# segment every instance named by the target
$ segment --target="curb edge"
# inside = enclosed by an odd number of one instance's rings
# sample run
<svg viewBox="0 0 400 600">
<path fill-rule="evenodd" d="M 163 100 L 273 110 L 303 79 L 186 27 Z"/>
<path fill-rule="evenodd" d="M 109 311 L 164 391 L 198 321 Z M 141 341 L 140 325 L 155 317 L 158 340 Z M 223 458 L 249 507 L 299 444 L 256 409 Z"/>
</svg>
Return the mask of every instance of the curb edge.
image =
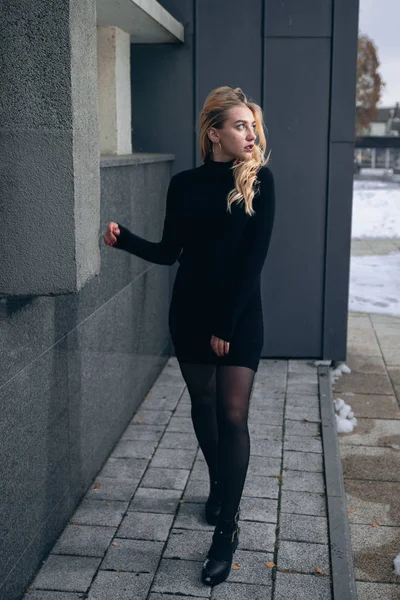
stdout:
<svg viewBox="0 0 400 600">
<path fill-rule="evenodd" d="M 329 545 L 331 563 L 333 595 L 334 600 L 358 600 L 354 570 L 350 532 L 348 519 L 346 495 L 344 485 L 339 443 L 334 412 L 330 373 L 330 366 L 319 366 L 318 367 L 318 377 L 321 418 L 321 431 L 323 448 L 328 517 Z"/>
</svg>

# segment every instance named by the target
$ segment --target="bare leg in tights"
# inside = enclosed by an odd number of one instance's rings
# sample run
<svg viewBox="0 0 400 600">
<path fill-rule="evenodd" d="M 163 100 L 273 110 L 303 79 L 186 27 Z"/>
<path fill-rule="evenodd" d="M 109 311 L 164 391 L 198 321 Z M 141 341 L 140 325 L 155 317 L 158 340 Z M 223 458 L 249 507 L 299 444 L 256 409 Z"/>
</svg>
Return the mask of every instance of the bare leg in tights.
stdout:
<svg viewBox="0 0 400 600">
<path fill-rule="evenodd" d="M 248 467 L 250 452 L 250 441 L 248 427 L 248 417 L 249 401 L 255 373 L 252 369 L 240 366 L 219 366 L 198 364 L 180 363 L 181 372 L 187 385 L 192 405 L 192 420 L 197 439 L 202 450 L 210 472 L 210 483 L 218 479 L 220 495 L 222 500 L 221 519 L 233 519 L 240 503 Z"/>
<path fill-rule="evenodd" d="M 248 428 L 248 419 L 249 401 L 255 373 L 252 369 L 240 366 L 218 366 L 216 374 L 217 388 L 217 416 L 219 437 L 218 454 L 218 463 L 220 467 L 220 484 L 222 503 L 220 518 L 225 519 L 233 519 L 239 506 L 247 473 L 250 454 L 250 440 Z"/>
<path fill-rule="evenodd" d="M 197 439 L 209 469 L 210 481 L 210 488 L 218 479 L 218 431 L 216 409 L 216 368 L 214 365 L 185 363 L 181 362 L 180 367 L 182 374 L 187 386 L 191 401 L 191 414 L 193 425 Z"/>
</svg>

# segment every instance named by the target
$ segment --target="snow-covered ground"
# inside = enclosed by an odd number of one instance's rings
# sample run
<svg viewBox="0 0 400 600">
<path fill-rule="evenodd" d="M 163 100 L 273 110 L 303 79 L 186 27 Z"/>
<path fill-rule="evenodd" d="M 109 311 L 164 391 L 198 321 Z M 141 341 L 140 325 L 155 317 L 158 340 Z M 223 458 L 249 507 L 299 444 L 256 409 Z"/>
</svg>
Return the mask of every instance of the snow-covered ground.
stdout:
<svg viewBox="0 0 400 600">
<path fill-rule="evenodd" d="M 389 182 L 365 180 L 355 180 L 353 187 L 353 207 L 352 230 L 352 238 L 400 238 L 400 184 Z"/>
<path fill-rule="evenodd" d="M 351 256 L 350 272 L 349 310 L 386 314 L 400 317 L 400 252 L 392 252 L 386 255 L 368 256 Z M 352 238 L 364 239 L 383 238 L 400 238 L 400 183 L 366 180 L 355 180 L 353 190 Z"/>
</svg>

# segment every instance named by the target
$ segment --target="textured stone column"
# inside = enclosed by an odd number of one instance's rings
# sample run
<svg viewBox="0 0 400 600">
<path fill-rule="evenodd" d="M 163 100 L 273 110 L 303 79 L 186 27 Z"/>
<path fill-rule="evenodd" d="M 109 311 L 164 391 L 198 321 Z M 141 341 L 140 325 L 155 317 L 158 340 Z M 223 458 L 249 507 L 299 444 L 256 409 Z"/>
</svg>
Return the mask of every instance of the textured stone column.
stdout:
<svg viewBox="0 0 400 600">
<path fill-rule="evenodd" d="M 130 77 L 130 34 L 114 26 L 97 28 L 98 48 L 98 86 L 100 129 L 100 150 L 102 154 L 128 154 L 132 153 L 131 136 L 131 100 Z"/>
<path fill-rule="evenodd" d="M 65 294 L 77 291 L 100 270 L 99 230 L 100 220 L 100 181 L 97 83 L 96 0 L 19 0 L 3 0 L 0 7 L 0 17 L 2 25 L 2 62 L 0 70 L 0 206 L 1 216 L 0 239 L 0 296 Z"/>
</svg>

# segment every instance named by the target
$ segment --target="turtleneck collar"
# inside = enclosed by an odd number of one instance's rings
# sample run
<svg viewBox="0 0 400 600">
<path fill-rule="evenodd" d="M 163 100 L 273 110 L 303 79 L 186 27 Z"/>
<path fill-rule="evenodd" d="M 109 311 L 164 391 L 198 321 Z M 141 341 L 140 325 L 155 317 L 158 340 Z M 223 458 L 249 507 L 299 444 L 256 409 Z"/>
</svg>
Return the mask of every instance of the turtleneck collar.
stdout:
<svg viewBox="0 0 400 600">
<path fill-rule="evenodd" d="M 233 165 L 235 161 L 235 159 L 230 160 L 225 162 L 212 160 L 210 157 L 207 157 L 204 162 L 204 166 L 209 170 L 215 172 L 230 172 Z"/>
</svg>

